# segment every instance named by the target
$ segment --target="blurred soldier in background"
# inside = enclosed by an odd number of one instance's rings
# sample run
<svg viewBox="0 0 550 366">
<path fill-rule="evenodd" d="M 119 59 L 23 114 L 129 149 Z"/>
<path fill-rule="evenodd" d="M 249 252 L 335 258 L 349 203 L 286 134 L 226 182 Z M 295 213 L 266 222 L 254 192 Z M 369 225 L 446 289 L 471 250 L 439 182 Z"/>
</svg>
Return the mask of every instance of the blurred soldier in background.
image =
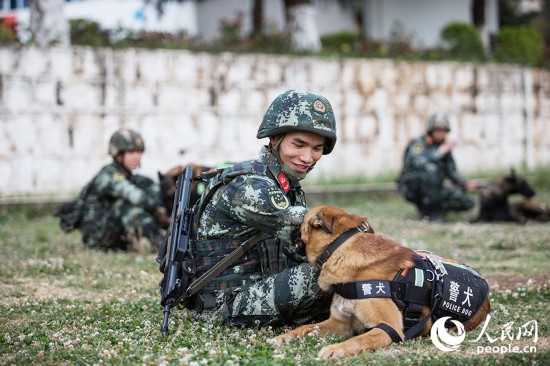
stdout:
<svg viewBox="0 0 550 366">
<path fill-rule="evenodd" d="M 133 173 L 140 165 L 145 146 L 142 137 L 137 132 L 122 127 L 112 135 L 109 144 L 109 153 L 113 158 L 113 162 L 102 168 L 98 174 L 83 188 L 80 197 L 83 202 L 83 214 L 78 226 L 81 230 L 83 240 L 86 246 L 92 248 L 119 250 L 137 249 L 140 240 L 143 236 L 148 239 L 154 252 L 158 251 L 162 243 L 163 235 L 161 227 L 167 227 L 170 221 L 165 208 L 161 206 L 159 186 L 149 178 Z"/>
<path fill-rule="evenodd" d="M 422 218 L 431 221 L 445 221 L 439 214 L 446 211 L 459 211 L 471 209 L 475 203 L 475 199 L 467 192 L 475 190 L 477 186 L 475 182 L 467 180 L 458 173 L 452 151 L 456 143 L 446 139 L 450 129 L 448 117 L 442 113 L 437 113 L 428 118 L 426 134 L 411 141 L 407 147 L 404 155 L 403 168 L 398 181 L 398 188 L 405 199 L 415 204 Z M 453 185 L 443 184 L 447 178 Z"/>
<path fill-rule="evenodd" d="M 199 276 L 243 241 L 260 232 L 266 233 L 267 238 L 260 242 L 222 273 L 207 284 L 195 297 L 191 303 L 191 312 L 196 318 L 204 320 L 220 320 L 228 324 L 240 326 L 298 324 L 306 322 L 320 315 L 328 316 L 331 296 L 321 291 L 317 284 L 318 270 L 308 263 L 304 254 L 296 250 L 296 241 L 299 237 L 299 228 L 307 211 L 305 199 L 300 183 L 323 155 L 332 151 L 336 141 L 336 122 L 331 105 L 325 97 L 307 92 L 291 90 L 276 97 L 265 114 L 256 138 L 269 138 L 269 144 L 263 147 L 258 158 L 233 165 L 214 178 L 209 188 L 215 187 L 217 182 L 223 182 L 207 202 L 208 192 L 202 197 L 197 241 L 191 242 Z"/>
</svg>

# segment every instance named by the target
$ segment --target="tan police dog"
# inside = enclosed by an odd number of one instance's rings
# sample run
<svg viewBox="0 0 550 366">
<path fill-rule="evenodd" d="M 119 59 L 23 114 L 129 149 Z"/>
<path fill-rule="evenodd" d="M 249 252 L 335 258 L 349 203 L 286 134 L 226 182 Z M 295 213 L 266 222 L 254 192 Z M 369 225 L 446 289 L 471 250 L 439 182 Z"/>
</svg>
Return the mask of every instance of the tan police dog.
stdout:
<svg viewBox="0 0 550 366">
<path fill-rule="evenodd" d="M 488 286 L 478 273 L 471 269 L 467 271 L 478 275 L 469 282 L 452 278 L 456 290 L 459 284 L 476 293 L 475 285 L 481 285 L 486 291 L 478 294 L 477 309 L 467 307 L 470 301 L 462 308 L 449 300 L 449 287 L 430 282 L 437 276 L 442 279 L 451 276 L 462 264 L 445 262 L 444 269 L 439 268 L 443 258 L 424 254 L 420 255 L 388 238 L 375 233 L 365 217 L 350 214 L 338 208 L 326 206 L 312 208 L 306 215 L 300 230 L 309 262 L 320 267 L 319 286 L 324 291 L 336 290 L 331 305 L 329 319 L 317 324 L 301 326 L 271 340 L 271 344 L 280 345 L 316 332 L 321 335 L 334 334 L 352 337 L 344 342 L 323 347 L 318 354 L 321 359 L 346 357 L 365 351 L 372 351 L 402 340 L 426 334 L 430 331 L 433 317 L 462 312 L 471 312 L 468 320 L 458 315 L 451 318 L 460 320 L 466 331 L 473 329 L 481 323 L 489 312 Z M 405 293 L 405 288 L 417 289 L 421 296 L 416 296 L 416 302 L 423 303 L 419 299 L 426 295 L 432 297 L 432 288 L 440 288 L 438 295 L 440 299 L 427 305 L 421 305 L 418 310 L 415 334 L 405 332 L 404 327 L 408 308 L 402 309 L 403 302 L 389 297 L 370 297 L 367 293 L 374 293 L 383 284 L 387 293 L 390 288 L 398 297 L 415 298 L 415 292 Z M 424 288 L 411 285 L 402 285 L 400 276 L 415 273 L 427 277 Z M 349 299 L 349 289 L 353 293 L 355 287 L 361 298 Z M 428 272 L 419 271 L 415 266 L 424 264 L 417 261 L 426 262 Z M 441 313 L 442 308 L 451 309 L 451 313 Z M 443 276 L 445 268 L 450 276 Z"/>
</svg>

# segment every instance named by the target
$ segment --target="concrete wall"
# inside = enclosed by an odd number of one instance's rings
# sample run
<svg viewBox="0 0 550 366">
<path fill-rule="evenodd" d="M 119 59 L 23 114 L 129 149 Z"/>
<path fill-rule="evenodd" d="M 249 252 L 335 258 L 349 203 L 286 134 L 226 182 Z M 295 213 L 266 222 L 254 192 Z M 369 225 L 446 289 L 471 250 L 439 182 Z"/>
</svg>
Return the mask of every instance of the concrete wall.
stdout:
<svg viewBox="0 0 550 366">
<path fill-rule="evenodd" d="M 465 172 L 522 166 L 532 168 L 550 163 L 550 72 L 513 66 L 478 65 L 458 63 L 396 62 L 389 60 L 344 59 L 340 60 L 264 55 L 194 53 L 183 51 L 130 49 L 122 50 L 56 47 L 47 49 L 2 47 L 0 54 L 0 197 L 72 194 L 94 175 L 101 166 L 111 160 L 107 155 L 107 140 L 118 127 L 126 126 L 140 130 L 146 142 L 142 173 L 152 176 L 177 164 L 192 162 L 209 165 L 224 161 L 239 161 L 255 156 L 264 142 L 254 138 L 264 112 L 275 95 L 292 88 L 306 89 L 325 95 L 332 103 L 338 122 L 338 143 L 333 153 L 323 158 L 311 174 L 311 178 L 361 174 L 367 176 L 397 172 L 401 166 L 402 151 L 409 140 L 423 132 L 426 117 L 436 109 L 450 113 L 452 128 L 451 137 L 461 140 L 455 152 L 460 169 Z"/>
</svg>

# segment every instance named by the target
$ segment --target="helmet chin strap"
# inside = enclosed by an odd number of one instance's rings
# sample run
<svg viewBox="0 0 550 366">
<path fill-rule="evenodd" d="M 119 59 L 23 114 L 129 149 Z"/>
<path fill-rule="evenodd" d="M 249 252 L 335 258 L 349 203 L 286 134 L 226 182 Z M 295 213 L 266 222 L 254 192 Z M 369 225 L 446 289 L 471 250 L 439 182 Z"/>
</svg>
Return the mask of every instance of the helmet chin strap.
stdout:
<svg viewBox="0 0 550 366">
<path fill-rule="evenodd" d="M 281 143 L 285 136 L 285 134 L 282 134 L 276 137 L 276 142 L 274 147 L 271 146 L 271 141 L 268 146 L 273 154 L 279 162 L 282 170 L 291 180 L 295 181 L 299 181 L 305 178 L 307 175 L 313 168 L 315 164 L 314 164 L 305 172 L 301 173 L 294 170 L 284 163 L 281 158 L 279 152 L 279 148 Z"/>
</svg>

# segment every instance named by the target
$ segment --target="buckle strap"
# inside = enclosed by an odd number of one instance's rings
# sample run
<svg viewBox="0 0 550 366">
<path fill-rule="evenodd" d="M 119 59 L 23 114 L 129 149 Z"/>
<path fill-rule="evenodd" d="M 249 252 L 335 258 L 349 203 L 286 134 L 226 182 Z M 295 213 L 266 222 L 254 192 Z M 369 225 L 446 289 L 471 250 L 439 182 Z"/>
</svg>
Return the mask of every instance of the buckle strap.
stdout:
<svg viewBox="0 0 550 366">
<path fill-rule="evenodd" d="M 424 305 L 412 303 L 409 303 L 409 304 L 403 313 L 403 321 L 404 329 L 407 330 L 417 324 L 419 321 L 421 314 Z"/>
<path fill-rule="evenodd" d="M 416 336 L 423 328 L 427 322 L 431 317 L 435 309 L 439 306 L 440 298 L 441 297 L 437 296 L 436 297 L 433 303 L 429 312 L 423 319 L 419 321 L 413 326 L 405 331 L 405 340 L 408 340 Z"/>
<path fill-rule="evenodd" d="M 374 231 L 370 225 L 364 220 L 359 226 L 349 229 L 341 234 L 332 242 L 328 246 L 322 254 L 316 259 L 315 264 L 319 270 L 332 254 L 337 249 L 346 241 L 355 234 L 360 233 L 374 233 Z"/>
<path fill-rule="evenodd" d="M 397 343 L 403 342 L 403 340 L 399 334 L 395 329 L 388 325 L 384 323 L 381 323 L 370 329 L 371 330 L 376 328 L 382 330 L 388 334 L 392 341 L 392 342 Z"/>
<path fill-rule="evenodd" d="M 337 284 L 333 286 L 335 292 L 346 299 L 357 299 L 380 298 L 392 298 L 392 282 L 385 280 L 369 280 L 367 281 L 361 281 Z"/>
<path fill-rule="evenodd" d="M 374 233 L 374 231 L 371 226 L 370 226 L 368 222 L 364 221 L 362 221 L 362 222 L 357 228 L 358 231 L 365 233 Z"/>
</svg>

